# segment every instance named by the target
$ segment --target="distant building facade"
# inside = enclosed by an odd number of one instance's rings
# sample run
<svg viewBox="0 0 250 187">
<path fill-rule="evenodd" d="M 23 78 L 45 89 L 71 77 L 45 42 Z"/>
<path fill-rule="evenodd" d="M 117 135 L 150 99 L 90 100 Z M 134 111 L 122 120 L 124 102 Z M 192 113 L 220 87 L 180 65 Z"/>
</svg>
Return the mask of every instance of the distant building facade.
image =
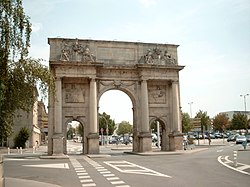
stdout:
<svg viewBox="0 0 250 187">
<path fill-rule="evenodd" d="M 250 111 L 229 111 L 225 112 L 220 112 L 220 114 L 224 114 L 228 117 L 230 121 L 233 119 L 233 115 L 236 114 L 242 114 L 247 116 L 247 119 L 250 119 Z"/>
<path fill-rule="evenodd" d="M 38 127 L 40 128 L 41 132 L 41 143 L 43 143 L 47 142 L 48 138 L 48 114 L 45 106 L 43 101 L 38 101 Z"/>
<path fill-rule="evenodd" d="M 23 110 L 17 110 L 14 117 L 13 122 L 13 133 L 8 139 L 8 143 L 7 143 L 9 147 L 13 148 L 15 144 L 14 140 L 18 133 L 20 132 L 21 128 L 26 127 L 28 130 L 30 135 L 28 140 L 26 143 L 26 147 L 33 148 L 31 147 L 36 146 L 46 141 L 46 138 L 48 134 L 48 114 L 42 101 L 35 101 L 32 110 L 28 112 Z"/>
<path fill-rule="evenodd" d="M 33 108 L 31 111 L 27 112 L 23 110 L 17 110 L 14 117 L 13 122 L 13 133 L 8 139 L 8 146 L 10 147 L 14 147 L 14 140 L 16 136 L 17 136 L 21 129 L 21 128 L 26 127 L 29 131 L 30 134 L 29 139 L 26 143 L 26 147 L 32 147 L 39 143 L 41 139 L 41 131 L 38 125 L 38 101 L 36 101 L 33 106 Z"/>
</svg>

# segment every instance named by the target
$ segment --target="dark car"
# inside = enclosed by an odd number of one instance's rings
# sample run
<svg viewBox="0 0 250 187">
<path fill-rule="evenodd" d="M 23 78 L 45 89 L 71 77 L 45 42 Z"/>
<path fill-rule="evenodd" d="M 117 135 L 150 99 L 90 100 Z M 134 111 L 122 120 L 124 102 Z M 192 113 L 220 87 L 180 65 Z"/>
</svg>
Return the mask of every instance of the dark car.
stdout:
<svg viewBox="0 0 250 187">
<path fill-rule="evenodd" d="M 250 134 L 247 134 L 246 137 L 247 142 L 250 142 Z"/>
<path fill-rule="evenodd" d="M 231 135 L 227 138 L 227 142 L 233 141 L 234 143 L 236 140 L 237 135 Z"/>
</svg>

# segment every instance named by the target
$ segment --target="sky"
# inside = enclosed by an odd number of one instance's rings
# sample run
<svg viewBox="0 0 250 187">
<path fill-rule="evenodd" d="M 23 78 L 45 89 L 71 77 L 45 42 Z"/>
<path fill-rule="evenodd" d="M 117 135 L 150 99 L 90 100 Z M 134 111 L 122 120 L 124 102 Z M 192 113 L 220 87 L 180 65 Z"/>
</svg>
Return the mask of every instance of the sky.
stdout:
<svg viewBox="0 0 250 187">
<path fill-rule="evenodd" d="M 245 111 L 244 98 L 239 95 L 250 94 L 250 0 L 173 0 L 32 0 L 23 0 L 23 5 L 25 12 L 30 18 L 33 30 L 31 40 L 30 56 L 36 58 L 42 58 L 46 60 L 45 64 L 49 65 L 49 51 L 48 38 L 60 37 L 61 38 L 72 38 L 100 40 L 111 40 L 135 42 L 165 43 L 181 45 L 178 48 L 178 64 L 186 67 L 180 71 L 180 83 L 181 105 L 183 112 L 192 113 L 193 118 L 199 110 L 205 111 L 212 118 L 220 112 L 239 110 Z M 132 105 L 131 101 L 125 93 L 118 91 L 107 91 L 101 98 L 99 104 L 100 108 L 99 112 L 105 112 L 111 115 L 111 117 L 117 123 L 124 120 L 132 123 Z M 246 104 L 247 110 L 250 110 L 250 96 L 246 96 Z"/>
</svg>

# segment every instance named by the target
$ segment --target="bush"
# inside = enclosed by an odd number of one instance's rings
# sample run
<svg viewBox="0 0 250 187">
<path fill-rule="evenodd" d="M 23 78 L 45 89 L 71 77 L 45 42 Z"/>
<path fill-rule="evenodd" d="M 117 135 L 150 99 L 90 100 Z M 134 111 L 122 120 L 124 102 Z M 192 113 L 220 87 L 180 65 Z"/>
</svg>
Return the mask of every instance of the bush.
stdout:
<svg viewBox="0 0 250 187">
<path fill-rule="evenodd" d="M 21 129 L 14 139 L 15 148 L 16 147 L 20 147 L 25 148 L 25 144 L 29 137 L 29 131 L 26 127 L 22 127 Z"/>
</svg>

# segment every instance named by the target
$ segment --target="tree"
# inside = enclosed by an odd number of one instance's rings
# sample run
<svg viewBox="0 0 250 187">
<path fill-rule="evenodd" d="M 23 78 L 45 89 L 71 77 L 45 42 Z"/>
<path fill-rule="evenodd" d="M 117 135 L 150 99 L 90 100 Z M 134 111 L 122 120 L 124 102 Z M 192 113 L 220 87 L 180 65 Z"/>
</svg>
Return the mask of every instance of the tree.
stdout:
<svg viewBox="0 0 250 187">
<path fill-rule="evenodd" d="M 200 118 L 201 120 L 201 127 L 202 133 L 204 130 L 208 130 L 208 126 L 210 125 L 210 119 L 208 115 L 207 116 L 207 112 L 203 112 L 201 109 L 196 115 L 195 118 Z"/>
<path fill-rule="evenodd" d="M 76 129 L 72 127 L 70 127 L 67 131 L 67 139 L 71 140 L 71 138 L 72 140 L 76 132 Z"/>
<path fill-rule="evenodd" d="M 229 118 L 225 115 L 227 114 L 217 114 L 214 119 L 213 122 L 213 126 L 214 130 L 218 130 L 218 131 L 222 132 L 224 128 L 225 129 L 228 128 L 229 124 Z"/>
<path fill-rule="evenodd" d="M 231 124 L 230 129 L 235 130 L 245 129 L 247 128 L 246 121 L 246 115 L 239 113 L 235 114 L 234 113 L 232 120 L 231 119 Z"/>
<path fill-rule="evenodd" d="M 188 113 L 182 113 L 182 132 L 185 133 L 189 132 L 193 127 L 193 123 L 192 125 L 190 117 Z"/>
<path fill-rule="evenodd" d="M 132 132 L 132 128 L 133 130 L 132 126 L 133 127 L 130 123 L 126 121 L 122 121 L 119 125 L 117 130 L 117 134 L 120 135 L 124 136 L 124 134 L 131 134 Z"/>
<path fill-rule="evenodd" d="M 111 135 L 112 135 L 115 129 L 115 124 L 114 120 L 110 119 L 110 115 L 109 115 L 104 112 L 102 113 L 104 114 L 99 114 L 99 131 L 100 133 L 102 128 L 104 130 L 104 134 L 107 135 L 107 126 L 108 128 L 108 134 Z"/>
<path fill-rule="evenodd" d="M 28 49 L 30 46 L 31 24 L 28 16 L 25 15 L 22 5 L 22 0 L 0 0 L 0 36 L 1 40 L 0 45 L 0 133 L 0 139 L 7 138 L 10 134 L 13 121 L 13 115 L 17 109 L 22 109 L 26 111 L 30 111 L 36 98 L 35 91 L 39 83 L 40 92 L 45 96 L 49 87 L 52 92 L 54 91 L 54 81 L 48 68 L 44 65 L 42 65 L 42 59 L 36 59 L 28 58 Z"/>
<path fill-rule="evenodd" d="M 84 137 L 84 126 L 83 125 L 79 123 L 79 124 L 76 128 L 76 133 L 82 137 Z"/>
<path fill-rule="evenodd" d="M 153 133 L 157 133 L 157 121 L 153 121 L 150 125 L 151 132 Z"/>
<path fill-rule="evenodd" d="M 26 127 L 22 127 L 17 135 L 14 139 L 14 146 L 16 147 L 20 147 L 24 148 L 26 147 L 25 144 L 26 142 L 29 138 L 29 131 Z"/>
</svg>

